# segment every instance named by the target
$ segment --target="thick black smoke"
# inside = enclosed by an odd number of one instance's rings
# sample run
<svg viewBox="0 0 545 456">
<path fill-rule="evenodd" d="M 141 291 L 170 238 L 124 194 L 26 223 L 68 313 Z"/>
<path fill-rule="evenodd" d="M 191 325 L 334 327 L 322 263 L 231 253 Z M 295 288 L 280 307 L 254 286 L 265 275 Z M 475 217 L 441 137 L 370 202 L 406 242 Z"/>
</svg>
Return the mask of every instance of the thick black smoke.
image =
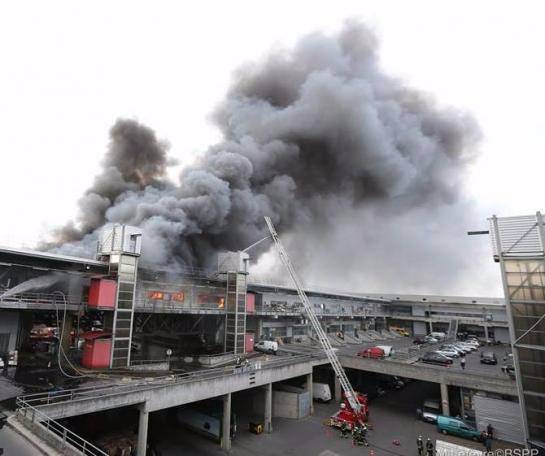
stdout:
<svg viewBox="0 0 545 456">
<path fill-rule="evenodd" d="M 148 263 L 170 267 L 214 265 L 218 251 L 244 248 L 266 234 L 262 216 L 269 215 L 282 233 L 310 233 L 309 238 L 320 232 L 335 232 L 338 222 L 352 216 L 356 218 L 368 207 L 373 207 L 373 219 L 362 217 L 363 229 L 380 229 L 380 221 L 421 208 L 443 207 L 457 201 L 468 164 L 474 158 L 480 132 L 472 117 L 453 109 L 439 107 L 428 95 L 407 87 L 400 81 L 383 73 L 378 62 L 376 38 L 365 26 L 350 23 L 334 37 L 316 33 L 305 37 L 293 49 L 272 53 L 259 62 L 246 65 L 237 72 L 234 83 L 213 117 L 224 136 L 224 141 L 211 147 L 195 164 L 183 170 L 178 184 L 169 183 L 165 176 L 168 160 L 165 147 L 150 129 L 132 120 L 119 120 L 110 131 L 111 141 L 102 172 L 80 202 L 81 213 L 76 225 L 63 228 L 61 252 L 75 254 L 92 254 L 98 230 L 107 223 L 124 223 L 143 227 L 143 258 Z M 351 251 L 358 256 L 357 245 Z"/>
</svg>

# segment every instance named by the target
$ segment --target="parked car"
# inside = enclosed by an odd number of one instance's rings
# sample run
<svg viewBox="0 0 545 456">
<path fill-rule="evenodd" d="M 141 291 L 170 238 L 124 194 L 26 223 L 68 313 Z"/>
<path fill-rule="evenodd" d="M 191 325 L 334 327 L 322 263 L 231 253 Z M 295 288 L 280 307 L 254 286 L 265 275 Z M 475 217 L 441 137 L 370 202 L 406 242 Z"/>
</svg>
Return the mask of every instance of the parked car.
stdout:
<svg viewBox="0 0 545 456">
<path fill-rule="evenodd" d="M 439 341 L 444 341 L 446 338 L 446 334 L 443 332 L 431 332 L 430 335 L 431 336 Z"/>
<path fill-rule="evenodd" d="M 453 344 L 443 344 L 445 345 L 441 345 L 440 350 L 444 350 L 455 351 L 459 356 L 466 353 L 466 351 L 459 347 Z"/>
<path fill-rule="evenodd" d="M 276 355 L 278 350 L 278 343 L 274 341 L 269 341 L 265 340 L 263 341 L 259 341 L 254 347 L 256 351 L 259 351 L 265 353 L 271 353 Z"/>
<path fill-rule="evenodd" d="M 468 334 L 467 332 L 457 332 L 456 336 L 458 340 L 465 340 L 467 338 Z"/>
<path fill-rule="evenodd" d="M 438 353 L 434 352 L 426 352 L 420 359 L 420 361 L 424 363 L 442 365 L 446 366 L 452 364 L 453 360 L 452 359 Z"/>
<path fill-rule="evenodd" d="M 512 359 L 506 361 L 506 363 L 501 366 L 501 371 L 509 375 L 510 378 L 515 379 L 515 368 Z"/>
<path fill-rule="evenodd" d="M 477 339 L 469 339 L 461 343 L 471 345 L 477 348 L 478 348 L 482 345 L 481 344 Z"/>
<path fill-rule="evenodd" d="M 438 431 L 444 434 L 449 434 L 471 439 L 478 441 L 482 440 L 482 432 L 470 426 L 461 419 L 454 418 L 441 415 L 437 417 L 437 427 Z"/>
<path fill-rule="evenodd" d="M 421 345 L 426 343 L 425 336 L 418 336 L 414 338 L 413 343 L 414 344 L 416 344 Z"/>
<path fill-rule="evenodd" d="M 390 390 L 398 390 L 404 387 L 405 385 L 404 383 L 399 377 L 387 375 L 383 375 L 378 377 L 378 379 L 379 385 L 385 389 Z"/>
<path fill-rule="evenodd" d="M 482 346 L 486 343 L 484 342 L 478 338 L 469 338 L 464 342 L 467 342 L 478 345 L 478 346 Z M 488 342 L 491 340 L 489 339 L 484 340 Z"/>
<path fill-rule="evenodd" d="M 394 331 L 399 334 L 406 337 L 410 336 L 410 334 L 408 330 L 404 328 L 395 326 L 391 326 L 388 328 L 392 331 Z"/>
<path fill-rule="evenodd" d="M 431 423 L 437 423 L 437 418 L 441 413 L 441 405 L 439 400 L 431 399 L 426 399 L 423 403 L 422 407 L 417 409 L 417 416 L 424 421 Z"/>
<path fill-rule="evenodd" d="M 461 351 L 461 354 L 468 354 L 473 351 L 472 347 L 466 346 L 461 344 L 461 343 L 458 342 L 453 345 L 460 351 Z"/>
<path fill-rule="evenodd" d="M 376 382 L 368 383 L 366 381 L 365 385 L 359 386 L 358 389 L 361 393 L 367 396 L 368 400 L 372 400 L 381 397 L 386 393 L 385 389 Z"/>
<path fill-rule="evenodd" d="M 379 359 L 381 359 L 385 357 L 385 353 L 383 349 L 378 347 L 370 347 L 372 348 L 368 348 L 364 349 L 357 353 L 357 356 L 368 358 Z"/>
<path fill-rule="evenodd" d="M 498 361 L 496 355 L 492 352 L 482 352 L 481 355 L 480 363 L 483 364 L 496 365 Z"/>
<path fill-rule="evenodd" d="M 457 345 L 466 350 L 467 354 L 468 353 L 476 350 L 477 348 L 478 347 L 473 344 L 464 342 L 459 342 L 461 343 L 457 343 Z"/>
<path fill-rule="evenodd" d="M 434 337 L 430 335 L 426 335 L 424 338 L 424 341 L 427 343 L 436 343 L 440 341 Z"/>
<path fill-rule="evenodd" d="M 459 355 L 458 351 L 451 349 L 442 349 L 434 351 L 450 358 L 458 358 L 459 356 Z"/>
<path fill-rule="evenodd" d="M 382 350 L 383 350 L 385 356 L 388 357 L 394 354 L 395 353 L 395 349 L 391 346 L 378 345 L 374 348 L 378 348 Z"/>
</svg>

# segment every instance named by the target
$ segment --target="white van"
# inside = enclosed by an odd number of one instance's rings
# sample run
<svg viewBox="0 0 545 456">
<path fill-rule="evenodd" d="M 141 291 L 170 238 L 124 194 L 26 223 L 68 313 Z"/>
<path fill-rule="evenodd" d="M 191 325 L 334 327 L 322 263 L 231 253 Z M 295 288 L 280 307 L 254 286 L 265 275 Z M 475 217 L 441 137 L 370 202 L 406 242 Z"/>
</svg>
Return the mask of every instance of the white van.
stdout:
<svg viewBox="0 0 545 456">
<path fill-rule="evenodd" d="M 332 398 L 331 391 L 329 385 L 324 383 L 313 383 L 312 388 L 312 396 L 314 401 L 321 402 L 329 402 Z"/>
<path fill-rule="evenodd" d="M 384 352 L 384 356 L 387 357 L 392 355 L 395 351 L 395 349 L 391 346 L 387 346 L 377 345 L 376 348 L 379 348 L 383 350 Z"/>
<path fill-rule="evenodd" d="M 258 351 L 265 353 L 271 353 L 275 355 L 277 354 L 278 347 L 278 343 L 274 341 L 270 341 L 264 340 L 266 341 L 259 341 L 254 347 L 255 350 Z"/>
<path fill-rule="evenodd" d="M 443 332 L 431 332 L 430 334 L 431 336 L 439 341 L 444 341 L 446 338 L 446 334 Z"/>
</svg>

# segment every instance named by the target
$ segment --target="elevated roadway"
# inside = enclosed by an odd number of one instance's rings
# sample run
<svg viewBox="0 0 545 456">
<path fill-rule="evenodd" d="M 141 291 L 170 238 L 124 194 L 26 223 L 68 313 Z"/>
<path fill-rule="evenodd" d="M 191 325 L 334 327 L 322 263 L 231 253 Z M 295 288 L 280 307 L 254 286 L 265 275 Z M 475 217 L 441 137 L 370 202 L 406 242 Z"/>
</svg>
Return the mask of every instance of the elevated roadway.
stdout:
<svg viewBox="0 0 545 456">
<path fill-rule="evenodd" d="M 160 410 L 269 384 L 312 373 L 314 365 L 328 362 L 321 354 L 311 355 L 288 356 L 273 360 L 258 362 L 243 368 L 229 367 L 205 370 L 192 373 L 153 378 L 145 381 L 136 381 L 125 384 L 109 384 L 101 386 L 79 388 L 58 392 L 34 394 L 20 397 L 18 403 L 20 407 L 31 406 L 38 409 L 52 419 L 60 419 L 78 415 L 145 403 L 147 412 Z"/>
</svg>

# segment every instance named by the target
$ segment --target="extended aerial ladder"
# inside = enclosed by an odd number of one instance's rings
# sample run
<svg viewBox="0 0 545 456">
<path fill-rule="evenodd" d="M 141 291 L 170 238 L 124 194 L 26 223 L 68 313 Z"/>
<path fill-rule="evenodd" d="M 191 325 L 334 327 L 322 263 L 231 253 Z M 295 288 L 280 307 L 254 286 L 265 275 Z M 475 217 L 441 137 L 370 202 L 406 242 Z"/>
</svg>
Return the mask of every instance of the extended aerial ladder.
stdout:
<svg viewBox="0 0 545 456">
<path fill-rule="evenodd" d="M 302 302 L 307 315 L 326 355 L 344 392 L 345 397 L 355 414 L 359 415 L 362 407 L 356 396 L 356 394 L 342 366 L 339 361 L 327 335 L 320 323 L 303 288 L 300 280 L 289 257 L 280 240 L 270 217 L 265 216 L 265 220 L 274 242 L 281 260 L 288 272 L 298 293 L 299 297 Z"/>
</svg>

